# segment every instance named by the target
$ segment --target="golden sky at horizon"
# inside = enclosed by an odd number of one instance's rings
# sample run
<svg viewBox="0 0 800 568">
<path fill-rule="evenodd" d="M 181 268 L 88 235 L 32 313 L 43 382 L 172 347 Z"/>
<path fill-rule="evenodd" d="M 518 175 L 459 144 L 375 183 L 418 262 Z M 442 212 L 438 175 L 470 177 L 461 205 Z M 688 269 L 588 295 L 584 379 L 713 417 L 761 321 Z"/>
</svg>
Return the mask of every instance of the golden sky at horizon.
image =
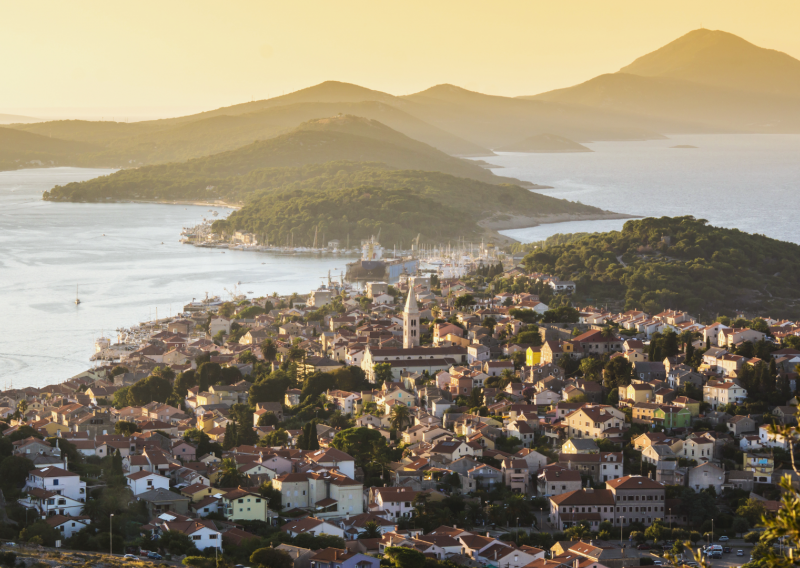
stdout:
<svg viewBox="0 0 800 568">
<path fill-rule="evenodd" d="M 223 2 L 176 0 L 107 1 L 89 0 L 4 2 L 0 6 L 0 78 L 0 112 L 44 116 L 88 114 L 145 115 L 175 115 L 276 96 L 329 80 L 349 82 L 399 95 L 420 91 L 436 84 L 450 83 L 481 92 L 510 96 L 529 95 L 582 82 L 602 73 L 612 72 L 690 31 L 701 27 L 729 31 L 755 44 L 800 57 L 800 2 L 793 0 L 670 0 L 567 0 L 558 2 L 531 0 L 480 2 L 465 0 L 346 1 L 300 0 L 285 2 L 246 0 Z"/>
</svg>

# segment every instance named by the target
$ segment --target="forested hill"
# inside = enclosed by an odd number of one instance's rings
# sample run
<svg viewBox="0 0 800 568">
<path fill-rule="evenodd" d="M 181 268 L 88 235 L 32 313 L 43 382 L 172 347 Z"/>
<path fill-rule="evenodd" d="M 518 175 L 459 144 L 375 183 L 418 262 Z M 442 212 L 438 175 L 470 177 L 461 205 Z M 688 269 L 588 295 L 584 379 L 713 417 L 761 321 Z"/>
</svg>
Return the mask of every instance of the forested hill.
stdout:
<svg viewBox="0 0 800 568">
<path fill-rule="evenodd" d="M 800 317 L 800 246 L 737 230 L 714 227 L 692 217 L 661 217 L 626 222 L 622 231 L 594 234 L 569 244 L 553 246 L 527 255 L 523 263 L 529 270 L 553 273 L 562 278 L 576 281 L 579 301 L 598 302 L 620 300 L 626 309 L 642 309 L 651 314 L 666 308 L 681 309 L 697 315 L 733 314 L 735 310 L 747 310 L 774 317 Z"/>
<path fill-rule="evenodd" d="M 221 195 L 217 187 L 232 185 L 223 179 L 246 176 L 256 170 L 283 167 L 297 167 L 334 161 L 381 162 L 393 168 L 409 170 L 436 171 L 492 184 L 511 183 L 525 185 L 518 180 L 497 176 L 474 162 L 450 156 L 428 145 L 408 137 L 374 120 L 343 115 L 331 118 L 309 121 L 289 133 L 266 140 L 255 142 L 238 149 L 178 163 L 174 163 L 122 170 L 109 176 L 55 188 L 45 195 L 45 199 L 68 201 L 92 201 L 126 199 L 161 199 L 165 200 L 188 199 L 230 199 L 231 194 Z M 241 188 L 242 184 L 233 182 Z"/>
<path fill-rule="evenodd" d="M 544 218 L 551 215 L 581 215 L 589 217 L 602 216 L 604 212 L 597 208 L 541 195 L 513 185 L 495 185 L 436 172 L 397 170 L 375 163 L 333 162 L 296 168 L 275 168 L 255 171 L 247 176 L 226 179 L 219 191 L 233 195 L 246 195 L 255 188 L 260 188 L 242 209 L 215 223 L 215 231 L 229 233 L 240 230 L 256 233 L 264 240 L 280 243 L 292 232 L 295 244 L 312 244 L 315 230 L 329 238 L 352 239 L 367 238 L 381 230 L 381 240 L 386 246 L 407 244 L 420 233 L 425 242 L 441 242 L 461 236 L 474 237 L 483 232 L 477 222 L 495 215 L 526 215 Z"/>
</svg>

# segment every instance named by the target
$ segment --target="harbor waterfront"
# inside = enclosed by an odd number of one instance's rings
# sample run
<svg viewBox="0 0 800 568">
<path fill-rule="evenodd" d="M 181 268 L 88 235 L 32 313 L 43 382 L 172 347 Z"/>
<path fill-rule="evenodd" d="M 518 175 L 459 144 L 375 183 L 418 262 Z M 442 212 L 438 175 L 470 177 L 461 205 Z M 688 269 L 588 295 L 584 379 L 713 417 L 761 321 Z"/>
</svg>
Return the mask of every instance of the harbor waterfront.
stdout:
<svg viewBox="0 0 800 568">
<path fill-rule="evenodd" d="M 187 302 L 210 295 L 228 299 L 230 293 L 242 293 L 251 297 L 277 294 L 306 293 L 327 281 L 328 273 L 337 281 L 346 273 L 347 265 L 360 259 L 357 249 L 336 254 L 295 251 L 254 252 L 249 247 L 197 247 L 181 244 L 181 228 L 199 225 L 205 217 L 214 219 L 208 205 L 177 205 L 150 203 L 58 203 L 41 201 L 42 192 L 60 184 L 106 175 L 114 170 L 75 168 L 52 168 L 0 172 L 0 292 L 5 301 L 3 344 L 0 348 L 0 387 L 39 387 L 63 381 L 89 367 L 97 339 L 104 335 L 115 339 L 116 328 L 129 328 L 154 319 L 177 314 Z M 449 274 L 453 267 L 439 264 L 421 263 L 421 270 L 443 270 Z M 222 218 L 231 211 L 223 207 L 212 207 Z M 78 286 L 81 304 L 74 303 Z"/>
</svg>

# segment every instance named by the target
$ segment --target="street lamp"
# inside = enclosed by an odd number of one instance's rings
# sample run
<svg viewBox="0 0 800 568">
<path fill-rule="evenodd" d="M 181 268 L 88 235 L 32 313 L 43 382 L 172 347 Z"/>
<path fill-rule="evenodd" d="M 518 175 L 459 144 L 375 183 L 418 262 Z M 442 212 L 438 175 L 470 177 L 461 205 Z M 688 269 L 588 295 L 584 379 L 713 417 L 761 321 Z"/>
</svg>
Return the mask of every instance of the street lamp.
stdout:
<svg viewBox="0 0 800 568">
<path fill-rule="evenodd" d="M 517 530 L 516 541 L 517 546 L 519 546 L 519 517 L 517 517 Z"/>
<path fill-rule="evenodd" d="M 623 546 L 623 522 L 624 516 L 619 516 L 620 524 L 620 541 L 621 549 Z"/>
<path fill-rule="evenodd" d="M 110 516 L 109 534 L 110 540 L 110 555 L 113 556 L 113 532 L 112 530 L 114 513 L 111 513 Z"/>
</svg>

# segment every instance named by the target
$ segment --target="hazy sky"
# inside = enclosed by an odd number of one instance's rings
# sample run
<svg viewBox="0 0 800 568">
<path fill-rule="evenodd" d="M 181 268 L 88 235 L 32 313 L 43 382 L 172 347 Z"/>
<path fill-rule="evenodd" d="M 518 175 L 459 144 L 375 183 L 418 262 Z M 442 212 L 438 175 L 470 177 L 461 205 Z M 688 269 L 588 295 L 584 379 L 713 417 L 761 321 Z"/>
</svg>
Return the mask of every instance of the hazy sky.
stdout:
<svg viewBox="0 0 800 568">
<path fill-rule="evenodd" d="M 64 114 L 173 115 L 279 95 L 327 80 L 347 81 L 396 94 L 409 94 L 445 82 L 474 90 L 508 96 L 527 95 L 575 84 L 614 70 L 700 26 L 732 32 L 760 46 L 777 49 L 800 59 L 800 2 L 793 0 L 567 0 L 471 1 L 225 0 L 125 0 L 21 1 L 0 0 L 0 113 Z"/>
</svg>

